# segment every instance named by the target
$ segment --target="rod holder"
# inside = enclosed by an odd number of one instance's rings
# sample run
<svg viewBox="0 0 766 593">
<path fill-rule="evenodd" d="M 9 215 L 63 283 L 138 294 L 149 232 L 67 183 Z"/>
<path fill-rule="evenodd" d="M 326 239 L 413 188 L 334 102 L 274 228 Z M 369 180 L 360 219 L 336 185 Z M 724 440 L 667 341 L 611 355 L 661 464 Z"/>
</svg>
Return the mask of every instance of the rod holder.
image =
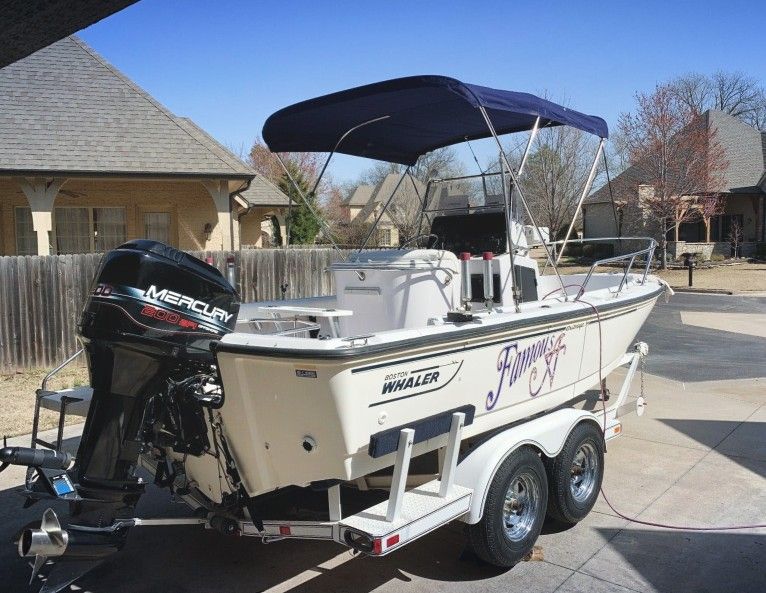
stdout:
<svg viewBox="0 0 766 593">
<path fill-rule="evenodd" d="M 471 254 L 468 252 L 461 252 L 459 256 L 460 261 L 461 279 L 461 301 L 463 308 L 467 311 L 471 310 L 472 290 L 470 270 L 470 264 Z"/>
<path fill-rule="evenodd" d="M 492 310 L 494 302 L 494 287 L 492 265 L 492 261 L 494 256 L 493 252 L 484 252 L 482 257 L 483 261 L 483 289 L 485 305 L 490 312 Z"/>
</svg>

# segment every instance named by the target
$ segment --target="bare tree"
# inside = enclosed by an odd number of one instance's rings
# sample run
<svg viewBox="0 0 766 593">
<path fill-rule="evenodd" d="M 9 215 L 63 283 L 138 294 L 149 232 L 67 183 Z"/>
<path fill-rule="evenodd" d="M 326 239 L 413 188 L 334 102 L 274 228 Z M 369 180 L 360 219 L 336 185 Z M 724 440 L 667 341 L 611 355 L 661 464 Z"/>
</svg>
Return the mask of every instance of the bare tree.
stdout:
<svg viewBox="0 0 766 593">
<path fill-rule="evenodd" d="M 701 202 L 698 209 L 700 217 L 705 227 L 705 242 L 711 242 L 711 221 L 713 217 L 723 214 L 725 207 L 725 203 L 720 195 L 712 194 L 714 195 L 701 196 Z"/>
<path fill-rule="evenodd" d="M 275 155 L 271 152 L 262 139 L 256 138 L 249 152 L 247 161 L 253 168 L 271 182 L 278 185 L 284 176 L 284 172 Z M 301 172 L 303 176 L 313 184 L 322 168 L 324 154 L 318 153 L 307 153 L 294 152 L 290 153 L 279 153 L 285 163 L 289 163 Z"/>
<path fill-rule="evenodd" d="M 620 114 L 619 128 L 630 157 L 632 179 L 638 179 L 646 191 L 639 191 L 635 185 L 623 189 L 622 200 L 627 201 L 638 201 L 638 209 L 644 213 L 649 213 L 659 227 L 662 267 L 667 265 L 667 233 L 669 225 L 677 230 L 681 223 L 691 221 L 700 216 L 701 206 L 700 201 L 716 194 L 723 184 L 723 175 L 727 166 L 723 150 L 717 140 L 715 130 L 709 128 L 706 120 L 677 97 L 675 89 L 670 85 L 658 85 L 653 93 L 636 93 L 637 108 L 635 112 Z"/>
<path fill-rule="evenodd" d="M 734 216 L 731 220 L 730 229 L 727 238 L 732 249 L 734 258 L 738 258 L 740 253 L 741 245 L 743 241 L 743 230 L 738 218 Z"/>
<path fill-rule="evenodd" d="M 459 175 L 463 172 L 456 152 L 453 146 L 443 147 L 422 155 L 410 170 L 414 178 L 426 184 L 431 176 L 448 177 Z M 382 181 L 388 174 L 393 173 L 401 174 L 406 167 L 402 164 L 381 162 L 361 174 L 358 183 L 376 185 Z"/>
<path fill-rule="evenodd" d="M 698 73 L 689 73 L 673 79 L 668 86 L 676 99 L 694 113 L 700 114 L 709 109 L 716 109 L 731 115 L 760 130 L 766 126 L 766 92 L 758 80 L 739 71 L 731 72 L 719 70 L 709 76 Z"/>
<path fill-rule="evenodd" d="M 523 173 L 522 182 L 530 209 L 538 224 L 548 227 L 551 239 L 555 240 L 569 225 L 575 213 L 576 207 L 588 177 L 598 143 L 593 137 L 577 129 L 565 125 L 540 130 L 533 143 Z M 515 151 L 519 161 L 524 148 L 520 147 Z"/>
</svg>

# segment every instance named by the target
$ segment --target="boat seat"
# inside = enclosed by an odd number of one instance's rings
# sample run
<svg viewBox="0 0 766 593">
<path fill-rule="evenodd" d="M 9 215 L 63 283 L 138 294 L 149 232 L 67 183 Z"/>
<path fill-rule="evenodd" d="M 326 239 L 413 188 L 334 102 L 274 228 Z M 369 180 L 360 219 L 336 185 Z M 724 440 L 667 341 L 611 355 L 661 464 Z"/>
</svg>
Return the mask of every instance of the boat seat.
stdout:
<svg viewBox="0 0 766 593">
<path fill-rule="evenodd" d="M 346 262 L 337 262 L 330 266 L 336 283 L 338 308 L 353 311 L 353 316 L 339 319 L 341 335 L 347 337 L 388 330 L 421 327 L 425 327 L 432 319 L 442 317 L 459 302 L 459 262 L 455 254 L 448 251 L 429 249 L 365 251 Z"/>
</svg>

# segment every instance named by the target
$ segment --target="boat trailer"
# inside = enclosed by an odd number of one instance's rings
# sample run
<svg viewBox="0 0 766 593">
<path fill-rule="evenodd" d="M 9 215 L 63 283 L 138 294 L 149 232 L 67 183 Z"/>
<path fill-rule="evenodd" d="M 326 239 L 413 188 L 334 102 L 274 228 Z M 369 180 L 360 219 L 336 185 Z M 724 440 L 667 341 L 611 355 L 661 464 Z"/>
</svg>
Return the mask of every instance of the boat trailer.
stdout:
<svg viewBox="0 0 766 593">
<path fill-rule="evenodd" d="M 439 450 L 440 472 L 437 478 L 424 481 L 423 476 L 409 474 L 415 430 L 408 428 L 400 430 L 392 476 L 361 478 L 356 485 L 362 489 L 389 489 L 389 498 L 360 512 L 344 516 L 339 483 L 327 488 L 327 520 L 313 521 L 291 520 L 236 520 L 215 514 L 185 518 L 123 518 L 108 526 L 99 528 L 72 525 L 63 530 L 53 510 L 46 510 L 39 528 L 26 530 L 18 541 L 20 555 L 35 558 L 33 577 L 49 558 L 64 556 L 69 546 L 95 536 L 105 541 L 128 528 L 157 526 L 198 525 L 230 535 L 259 537 L 265 544 L 287 539 L 323 540 L 336 542 L 365 555 L 384 556 L 456 519 L 472 524 L 481 520 L 488 489 L 501 463 L 522 445 L 531 445 L 549 458 L 555 457 L 561 450 L 573 429 L 584 422 L 594 423 L 603 431 L 605 442 L 619 436 L 622 430 L 620 418 L 634 406 L 640 416 L 645 406 L 643 386 L 635 404 L 627 402 L 630 385 L 648 350 L 646 343 L 638 342 L 620 361 L 619 366 L 628 367 L 614 403 L 592 411 L 570 407 L 562 408 L 499 430 L 461 454 L 461 437 L 466 415 L 462 411 L 452 414 L 449 432 L 440 436 L 444 446 Z M 39 458 L 68 455 L 60 453 L 66 412 L 86 416 L 90 388 L 56 391 L 47 390 L 47 380 L 75 358 L 76 354 L 47 376 L 37 394 L 31 448 L 5 448 L 32 452 Z M 75 489 L 67 487 L 67 472 L 31 466 L 29 472 L 45 477 L 50 489 L 48 496 L 41 495 L 39 489 L 31 490 L 29 474 L 23 493 L 31 499 L 71 499 Z M 46 442 L 38 436 L 39 414 L 42 407 L 60 412 L 56 443 Z M 79 574 L 65 583 L 50 578 L 43 591 L 56 591 L 72 582 Z M 203 506 L 191 495 L 175 494 L 195 510 Z M 141 466 L 155 472 L 157 467 L 142 455 Z M 408 480 L 420 484 L 407 490 Z M 96 558 L 88 570 L 101 560 Z"/>
</svg>

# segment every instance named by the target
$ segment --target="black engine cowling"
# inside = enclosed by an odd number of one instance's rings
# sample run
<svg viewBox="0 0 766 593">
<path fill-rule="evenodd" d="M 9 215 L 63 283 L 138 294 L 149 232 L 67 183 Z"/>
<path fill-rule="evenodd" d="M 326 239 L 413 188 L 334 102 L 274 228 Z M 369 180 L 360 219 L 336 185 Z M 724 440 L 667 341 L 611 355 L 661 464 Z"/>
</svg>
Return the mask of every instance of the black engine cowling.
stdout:
<svg viewBox="0 0 766 593">
<path fill-rule="evenodd" d="M 178 451 L 200 455 L 207 444 L 207 431 L 200 402 L 206 398 L 202 383 L 209 379 L 214 359 L 209 345 L 234 329 L 239 308 L 236 291 L 215 268 L 189 255 L 158 242 L 138 240 L 123 245 L 105 255 L 96 276 L 79 325 L 79 333 L 86 351 L 93 395 L 75 466 L 77 481 L 91 499 L 110 500 L 115 492 L 138 493 L 141 487 L 133 473 L 140 453 L 148 444 L 173 447 Z"/>
</svg>

